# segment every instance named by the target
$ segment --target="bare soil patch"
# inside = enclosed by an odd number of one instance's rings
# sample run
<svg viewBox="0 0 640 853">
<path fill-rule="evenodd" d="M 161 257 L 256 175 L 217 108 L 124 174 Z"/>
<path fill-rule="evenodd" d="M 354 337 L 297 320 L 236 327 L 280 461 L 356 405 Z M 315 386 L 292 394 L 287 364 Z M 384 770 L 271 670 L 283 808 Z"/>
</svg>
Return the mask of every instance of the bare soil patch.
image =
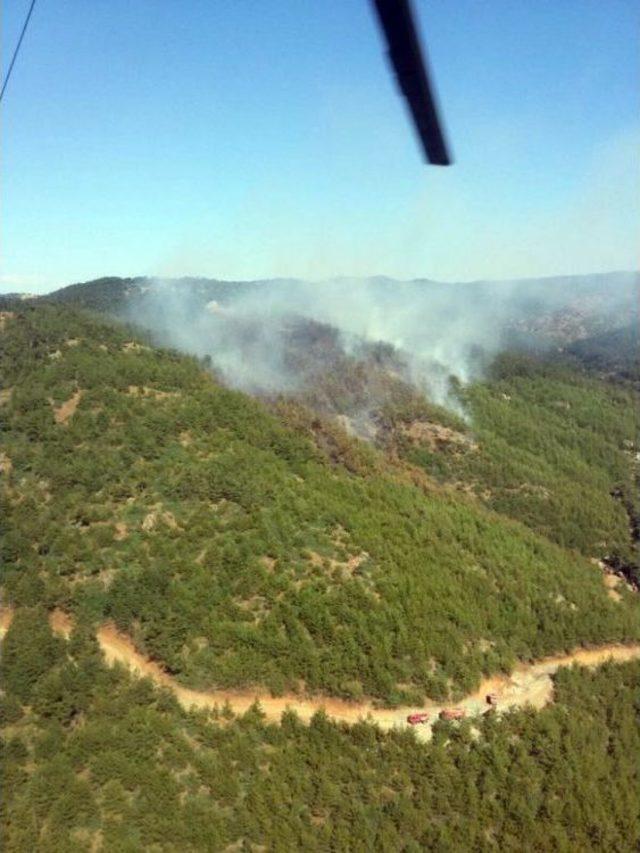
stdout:
<svg viewBox="0 0 640 853">
<path fill-rule="evenodd" d="M 179 392 L 170 392 L 143 386 L 129 385 L 127 393 L 131 396 L 142 397 L 160 400 L 180 396 Z"/>
<path fill-rule="evenodd" d="M 66 425 L 70 419 L 75 413 L 80 402 L 83 393 L 81 390 L 77 390 L 70 398 L 58 407 L 54 407 L 54 418 L 57 424 Z"/>
<path fill-rule="evenodd" d="M 114 526 L 114 541 L 122 541 L 128 537 L 128 528 L 126 523 L 122 522 L 117 522 Z"/>
</svg>

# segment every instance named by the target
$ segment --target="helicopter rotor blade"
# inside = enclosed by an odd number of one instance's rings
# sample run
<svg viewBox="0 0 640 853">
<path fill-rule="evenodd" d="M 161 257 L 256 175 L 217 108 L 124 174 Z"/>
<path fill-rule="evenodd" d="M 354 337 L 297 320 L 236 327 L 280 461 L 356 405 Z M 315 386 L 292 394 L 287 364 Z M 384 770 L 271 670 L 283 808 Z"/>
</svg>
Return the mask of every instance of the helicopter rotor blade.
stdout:
<svg viewBox="0 0 640 853">
<path fill-rule="evenodd" d="M 453 162 L 449 153 L 437 107 L 433 88 L 430 82 L 425 52 L 421 47 L 415 24 L 414 18 L 409 0 L 371 0 L 376 12 L 388 46 L 388 58 L 397 78 L 398 84 L 402 93 L 407 100 L 412 119 L 427 160 L 430 164 L 446 166 Z"/>
</svg>

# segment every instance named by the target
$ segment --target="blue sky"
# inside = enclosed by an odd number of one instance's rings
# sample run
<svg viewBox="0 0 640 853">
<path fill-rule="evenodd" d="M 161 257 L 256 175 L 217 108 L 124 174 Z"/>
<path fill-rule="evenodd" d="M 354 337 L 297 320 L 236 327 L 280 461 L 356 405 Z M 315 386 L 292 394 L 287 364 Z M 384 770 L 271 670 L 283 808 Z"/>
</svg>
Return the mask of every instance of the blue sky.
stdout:
<svg viewBox="0 0 640 853">
<path fill-rule="evenodd" d="M 180 0 L 39 0 L 2 107 L 2 198 L 0 290 L 39 291 L 103 275 L 205 275 L 223 278 L 384 274 L 452 280 L 519 277 L 636 268 L 640 233 L 640 3 L 626 0 L 415 0 L 456 162 L 450 170 L 425 166 L 383 56 L 381 40 L 367 0 Z M 26 12 L 29 0 L 4 0 L 3 70 Z"/>
</svg>

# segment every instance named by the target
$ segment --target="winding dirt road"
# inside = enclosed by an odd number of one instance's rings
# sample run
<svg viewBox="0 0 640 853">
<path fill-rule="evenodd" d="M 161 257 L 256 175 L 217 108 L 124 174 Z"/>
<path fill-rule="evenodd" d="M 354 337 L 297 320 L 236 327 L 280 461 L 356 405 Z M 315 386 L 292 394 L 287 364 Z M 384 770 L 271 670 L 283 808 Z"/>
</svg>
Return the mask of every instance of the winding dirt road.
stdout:
<svg viewBox="0 0 640 853">
<path fill-rule="evenodd" d="M 308 722 L 318 710 L 323 709 L 333 720 L 352 724 L 362 719 L 368 719 L 384 730 L 407 726 L 406 717 L 417 710 L 426 710 L 432 723 L 445 705 L 429 702 L 419 709 L 414 706 L 391 709 L 374 708 L 370 702 L 350 702 L 330 697 L 303 698 L 292 694 L 276 697 L 256 691 L 198 691 L 182 686 L 157 664 L 140 653 L 129 638 L 109 623 L 98 628 L 97 638 L 108 665 L 122 664 L 139 676 L 148 677 L 155 683 L 171 690 L 185 708 L 213 709 L 227 704 L 235 714 L 243 714 L 257 699 L 268 721 L 278 722 L 286 709 L 294 710 L 302 721 Z M 569 654 L 546 658 L 532 664 L 521 664 L 508 676 L 498 675 L 482 681 L 479 689 L 456 704 L 471 717 L 487 710 L 486 697 L 489 693 L 497 694 L 498 708 L 531 706 L 541 708 L 553 699 L 553 686 L 551 677 L 558 669 L 576 664 L 588 667 L 595 667 L 609 660 L 620 662 L 640 658 L 640 644 L 628 645 L 607 645 L 592 649 L 579 649 Z M 51 613 L 50 622 L 53 630 L 68 637 L 74 624 L 67 614 L 56 610 Z M 6 633 L 13 615 L 12 610 L 0 610 L 0 635 Z M 416 727 L 422 737 L 430 737 L 430 724 Z"/>
</svg>

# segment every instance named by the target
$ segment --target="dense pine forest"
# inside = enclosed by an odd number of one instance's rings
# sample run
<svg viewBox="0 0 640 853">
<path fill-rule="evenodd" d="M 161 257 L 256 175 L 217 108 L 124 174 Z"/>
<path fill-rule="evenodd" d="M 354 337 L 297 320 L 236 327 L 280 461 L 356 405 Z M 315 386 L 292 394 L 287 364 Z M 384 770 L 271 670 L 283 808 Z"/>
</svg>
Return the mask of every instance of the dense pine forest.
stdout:
<svg viewBox="0 0 640 853">
<path fill-rule="evenodd" d="M 172 695 L 103 665 L 90 631 L 80 630 L 67 642 L 51 634 L 42 608 L 24 608 L 18 613 L 4 643 L 4 695 L 0 708 L 3 737 L 3 841 L 7 851 L 139 851 L 304 850 L 459 851 L 636 850 L 640 834 L 638 787 L 640 662 L 606 666 L 595 672 L 576 668 L 557 675 L 554 704 L 541 711 L 520 711 L 458 723 L 437 723 L 431 743 L 419 743 L 411 730 L 383 733 L 366 722 L 350 727 L 334 725 L 319 713 L 307 727 L 291 712 L 277 726 L 264 723 L 257 707 L 242 717 L 182 712 Z"/>
<path fill-rule="evenodd" d="M 476 383 L 460 391 L 470 416 L 469 423 L 457 422 L 462 441 L 446 436 L 435 448 L 415 439 L 405 425 L 420 417 L 420 408 L 390 409 L 388 416 L 394 427 L 393 439 L 401 455 L 439 479 L 473 491 L 485 504 L 500 513 L 517 519 L 560 545 L 629 566 L 630 579 L 640 580 L 640 556 L 629 532 L 630 519 L 640 515 L 637 484 L 638 409 L 640 397 L 632 385 L 611 385 L 569 368 L 566 364 L 515 353 L 502 355 L 493 362 L 488 381 Z"/>
<path fill-rule="evenodd" d="M 637 526 L 638 391 L 631 372 L 606 378 L 574 353 L 552 358 L 512 351 L 493 360 L 484 378 L 455 389 L 463 417 L 434 405 L 402 381 L 390 381 L 371 418 L 376 431 L 364 442 L 348 429 L 355 398 L 380 380 L 380 351 L 340 359 L 341 370 L 314 374 L 315 392 L 257 399 L 226 386 L 209 360 L 158 347 L 147 333 L 67 303 L 6 303 L 0 333 L 2 600 L 15 614 L 3 643 L 0 710 L 4 771 L 2 803 L 5 849 L 13 851 L 263 850 L 635 850 L 640 840 L 638 785 L 640 665 L 636 662 L 557 672 L 552 705 L 435 725 L 428 744 L 406 729 L 384 733 L 370 723 L 341 727 L 319 712 L 308 727 L 291 712 L 273 726 L 256 707 L 246 714 L 184 711 L 171 693 L 105 664 L 96 641 L 96 627 L 109 620 L 180 683 L 203 689 L 256 687 L 267 693 L 370 699 L 385 707 L 460 698 L 493 673 L 509 673 L 517 663 L 589 646 L 640 641 Z M 76 627 L 68 640 L 51 632 L 47 616 L 55 607 L 73 616 Z"/>
</svg>

